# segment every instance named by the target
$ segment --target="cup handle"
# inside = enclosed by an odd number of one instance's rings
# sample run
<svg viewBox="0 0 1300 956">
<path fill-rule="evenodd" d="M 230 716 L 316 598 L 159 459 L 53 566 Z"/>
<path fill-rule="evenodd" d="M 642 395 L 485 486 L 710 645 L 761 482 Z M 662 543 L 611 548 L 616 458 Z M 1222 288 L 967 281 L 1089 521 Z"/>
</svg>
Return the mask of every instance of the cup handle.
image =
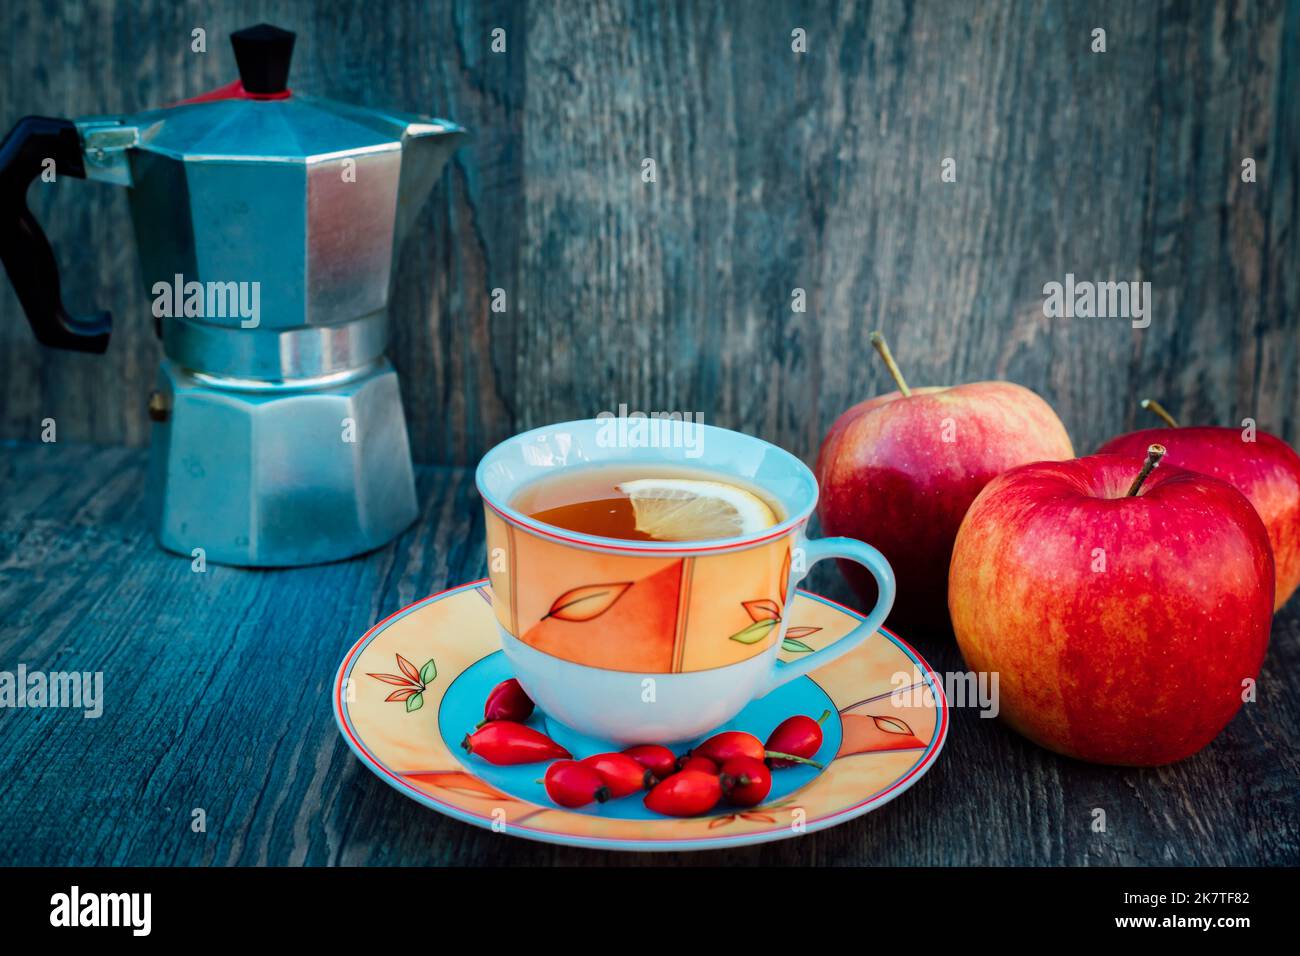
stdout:
<svg viewBox="0 0 1300 956">
<path fill-rule="evenodd" d="M 775 661 L 761 696 L 790 681 L 828 664 L 854 649 L 876 632 L 887 616 L 895 600 L 896 586 L 894 574 L 885 557 L 875 548 L 863 542 L 848 537 L 829 537 L 804 542 L 806 569 L 826 558 L 841 558 L 857 562 L 867 569 L 876 580 L 879 591 L 877 603 L 861 624 L 852 631 L 829 646 L 785 664 Z"/>
</svg>

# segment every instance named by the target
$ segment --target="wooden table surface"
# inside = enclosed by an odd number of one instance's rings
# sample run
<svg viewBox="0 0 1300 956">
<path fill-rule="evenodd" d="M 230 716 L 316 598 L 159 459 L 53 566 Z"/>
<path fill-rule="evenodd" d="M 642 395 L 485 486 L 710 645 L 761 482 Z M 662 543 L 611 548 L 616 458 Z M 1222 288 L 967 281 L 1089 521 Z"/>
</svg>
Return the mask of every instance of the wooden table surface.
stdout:
<svg viewBox="0 0 1300 956">
<path fill-rule="evenodd" d="M 1300 862 L 1300 703 L 1300 599 L 1279 614 L 1257 696 L 1207 750 L 1175 766 L 1151 770 L 1097 768 L 1044 752 L 972 710 L 954 710 L 950 738 L 935 767 L 911 790 L 883 808 L 837 828 L 759 847 L 694 854 L 617 854 L 548 846 L 476 829 L 414 804 L 378 780 L 351 755 L 337 732 L 329 701 L 330 684 L 342 655 L 371 623 L 432 592 L 484 575 L 481 509 L 469 470 L 442 467 L 420 470 L 421 519 L 392 545 L 359 559 L 304 570 L 252 571 L 216 567 L 194 574 L 188 560 L 161 552 L 151 538 L 143 498 L 146 455 L 141 450 L 87 445 L 0 444 L 0 669 L 103 671 L 104 711 L 96 720 L 68 710 L 0 709 L 0 864 L 727 864 L 1294 864 Z M 941 672 L 962 667 L 954 647 L 906 634 Z M 810 586 L 839 599 L 849 599 L 832 567 L 813 577 Z M 1092 832 L 1095 807 L 1106 813 L 1106 832 Z M 206 832 L 193 832 L 195 809 L 206 815 Z"/>
</svg>

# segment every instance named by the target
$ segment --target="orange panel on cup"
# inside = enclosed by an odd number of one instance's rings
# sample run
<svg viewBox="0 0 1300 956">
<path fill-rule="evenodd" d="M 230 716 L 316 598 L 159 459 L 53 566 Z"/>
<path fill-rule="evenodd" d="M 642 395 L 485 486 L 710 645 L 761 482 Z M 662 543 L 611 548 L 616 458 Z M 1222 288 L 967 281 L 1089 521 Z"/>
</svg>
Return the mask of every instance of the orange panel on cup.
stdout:
<svg viewBox="0 0 1300 956">
<path fill-rule="evenodd" d="M 626 671 L 666 673 L 672 669 L 684 559 L 679 559 L 637 581 L 600 583 L 579 586 L 556 595 L 550 613 L 520 636 L 522 641 L 543 652 L 589 666 Z M 657 562 L 634 558 L 643 566 Z"/>
<path fill-rule="evenodd" d="M 542 652 L 583 665 L 625 671 L 667 673 L 709 669 L 745 661 L 769 649 L 778 639 L 786 601 L 792 534 L 752 548 L 697 556 L 619 555 L 577 547 L 513 526 L 488 508 L 486 515 L 489 570 L 497 619 L 508 632 Z"/>
<path fill-rule="evenodd" d="M 678 671 L 692 671 L 724 666 L 746 660 L 769 649 L 778 638 L 787 597 L 786 588 L 789 578 L 790 536 L 745 550 L 694 558 L 686 607 L 685 638 L 679 651 Z"/>
<path fill-rule="evenodd" d="M 501 626 L 513 636 L 518 629 L 513 617 L 515 604 L 513 585 L 515 578 L 513 562 L 513 535 L 519 532 L 490 509 L 485 508 L 486 553 L 490 581 L 493 593 L 493 610 Z"/>
</svg>

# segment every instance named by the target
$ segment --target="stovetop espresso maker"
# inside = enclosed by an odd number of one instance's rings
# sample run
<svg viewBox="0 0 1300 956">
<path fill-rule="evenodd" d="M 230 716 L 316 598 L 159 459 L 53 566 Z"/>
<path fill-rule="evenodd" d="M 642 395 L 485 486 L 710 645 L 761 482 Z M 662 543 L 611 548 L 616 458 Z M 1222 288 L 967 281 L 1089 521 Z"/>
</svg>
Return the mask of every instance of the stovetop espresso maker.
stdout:
<svg viewBox="0 0 1300 956">
<path fill-rule="evenodd" d="M 295 34 L 263 24 L 231 35 L 240 80 L 182 103 L 133 115 L 66 120 L 27 116 L 0 143 L 0 255 L 38 341 L 50 347 L 102 353 L 109 343 L 109 313 L 75 316 L 64 311 L 54 253 L 26 205 L 27 186 L 39 175 L 72 176 L 127 186 L 142 271 L 165 354 L 148 408 L 152 425 L 149 494 L 159 542 L 168 550 L 237 566 L 290 566 L 340 559 L 378 547 L 410 525 L 417 512 L 409 445 L 396 374 L 386 356 L 388 307 L 398 246 L 465 130 L 447 121 L 342 104 L 293 92 L 286 85 Z"/>
</svg>

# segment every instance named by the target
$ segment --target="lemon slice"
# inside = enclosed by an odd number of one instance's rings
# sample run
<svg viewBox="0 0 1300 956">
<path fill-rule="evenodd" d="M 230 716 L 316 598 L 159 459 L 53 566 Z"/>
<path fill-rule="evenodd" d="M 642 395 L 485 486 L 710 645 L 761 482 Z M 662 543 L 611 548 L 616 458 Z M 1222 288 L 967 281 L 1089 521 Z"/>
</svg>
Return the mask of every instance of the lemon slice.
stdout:
<svg viewBox="0 0 1300 956">
<path fill-rule="evenodd" d="M 721 482 L 688 479 L 646 478 L 621 483 L 617 489 L 628 495 L 634 510 L 637 530 L 659 541 L 705 540 L 746 535 L 771 527 L 777 523 L 777 517 L 763 500 L 745 489 Z"/>
</svg>

